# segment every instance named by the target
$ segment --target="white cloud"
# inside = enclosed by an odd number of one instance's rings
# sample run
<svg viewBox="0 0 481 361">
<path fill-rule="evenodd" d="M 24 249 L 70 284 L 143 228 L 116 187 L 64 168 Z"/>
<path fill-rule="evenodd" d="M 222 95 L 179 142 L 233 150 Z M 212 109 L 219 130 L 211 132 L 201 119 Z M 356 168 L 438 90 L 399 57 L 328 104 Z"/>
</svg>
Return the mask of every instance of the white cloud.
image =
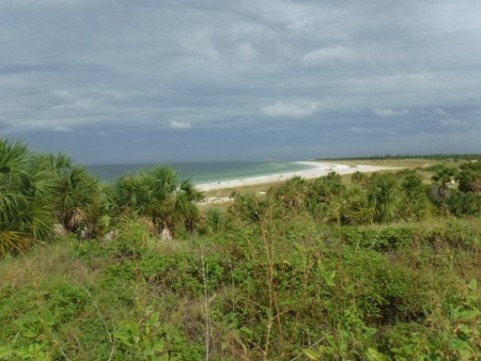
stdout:
<svg viewBox="0 0 481 361">
<path fill-rule="evenodd" d="M 193 34 L 183 37 L 180 42 L 182 47 L 188 56 L 199 58 L 210 61 L 215 61 L 220 59 L 221 55 L 211 38 L 207 31 L 200 31 Z"/>
<path fill-rule="evenodd" d="M 170 127 L 174 129 L 188 129 L 192 128 L 191 124 L 189 122 L 181 121 L 177 121 L 175 120 L 170 122 Z"/>
<path fill-rule="evenodd" d="M 72 129 L 68 127 L 61 125 L 57 125 L 59 126 L 55 126 L 51 129 L 54 131 L 59 132 L 68 132 L 72 131 Z"/>
<path fill-rule="evenodd" d="M 387 108 L 375 108 L 374 111 L 375 114 L 380 117 L 394 117 L 406 115 L 410 114 L 410 111 L 408 110 L 395 110 Z"/>
<path fill-rule="evenodd" d="M 363 127 L 351 126 L 349 127 L 349 131 L 356 133 L 362 133 L 368 131 L 368 129 Z"/>
<path fill-rule="evenodd" d="M 459 126 L 467 124 L 467 122 L 463 120 L 452 118 L 448 118 L 440 121 L 441 123 L 442 124 L 446 126 Z"/>
<path fill-rule="evenodd" d="M 434 109 L 435 114 L 445 116 L 449 115 L 448 114 L 444 109 L 440 108 L 435 108 L 437 109 Z"/>
<path fill-rule="evenodd" d="M 101 104 L 99 100 L 89 99 L 80 99 L 73 101 L 60 104 L 53 107 L 54 109 L 63 110 L 84 110 L 93 109 L 97 107 L 98 108 Z"/>
<path fill-rule="evenodd" d="M 350 48 L 342 46 L 337 46 L 333 47 L 327 47 L 318 49 L 310 52 L 304 55 L 301 59 L 301 64 L 306 67 L 313 67 L 328 64 L 340 63 L 345 62 L 349 62 L 354 60 L 358 58 L 357 54 Z"/>
<path fill-rule="evenodd" d="M 268 116 L 273 117 L 284 117 L 301 118 L 310 116 L 314 114 L 318 109 L 318 103 L 297 104 L 291 103 L 284 103 L 279 101 L 274 104 L 265 106 L 261 108 L 262 113 Z"/>
<path fill-rule="evenodd" d="M 235 47 L 236 54 L 241 60 L 248 61 L 253 60 L 258 56 L 258 52 L 256 48 L 251 45 L 253 44 L 247 43 L 243 43 L 245 44 L 240 44 Z"/>
</svg>

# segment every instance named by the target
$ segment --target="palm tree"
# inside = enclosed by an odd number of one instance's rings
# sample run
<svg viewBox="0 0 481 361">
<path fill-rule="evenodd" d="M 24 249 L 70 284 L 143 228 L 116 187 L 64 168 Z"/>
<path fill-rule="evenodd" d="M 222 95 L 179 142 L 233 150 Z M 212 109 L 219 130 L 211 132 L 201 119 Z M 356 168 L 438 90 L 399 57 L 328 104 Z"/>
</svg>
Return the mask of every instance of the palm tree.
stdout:
<svg viewBox="0 0 481 361">
<path fill-rule="evenodd" d="M 82 166 L 74 165 L 70 157 L 62 153 L 53 154 L 51 153 L 40 153 L 32 155 L 29 163 L 31 171 L 48 172 L 50 182 L 53 188 L 53 193 L 50 197 L 50 201 L 54 207 L 54 213 L 59 224 L 65 229 L 72 232 L 76 232 L 82 239 L 93 234 L 100 207 L 101 190 L 98 180 L 87 172 Z"/>
<path fill-rule="evenodd" d="M 403 204 L 401 211 L 405 219 L 411 219 L 420 220 L 425 216 L 428 209 L 429 202 L 426 188 L 423 183 L 421 176 L 415 171 L 404 171 L 396 173 L 402 177 L 401 183 L 402 199 Z"/>
<path fill-rule="evenodd" d="M 73 165 L 72 159 L 68 155 L 61 153 L 36 153 L 31 156 L 29 160 L 30 166 L 32 168 L 34 168 L 53 172 L 56 175 L 67 172 Z"/>
<path fill-rule="evenodd" d="M 398 217 L 400 210 L 401 200 L 398 180 L 396 176 L 391 174 L 384 174 L 374 173 L 371 177 L 368 188 L 368 202 L 373 211 L 375 222 L 389 222 L 394 220 Z"/>
<path fill-rule="evenodd" d="M 359 171 L 356 172 L 351 175 L 351 179 L 352 183 L 366 188 L 369 182 L 369 178 L 367 174 Z"/>
<path fill-rule="evenodd" d="M 58 178 L 55 187 L 56 195 L 56 213 L 59 220 L 64 227 L 70 231 L 76 232 L 82 239 L 91 236 L 94 232 L 94 230 L 100 210 L 101 188 L 99 181 L 82 167 L 78 166 L 74 166 L 58 174 Z"/>
<path fill-rule="evenodd" d="M 175 199 L 173 212 L 176 216 L 177 222 L 182 223 L 187 231 L 191 233 L 195 231 L 201 220 L 201 218 L 199 210 L 195 203 L 201 201 L 203 198 L 203 193 L 196 189 L 192 182 L 188 179 L 183 179 L 181 182 L 179 187 L 175 193 Z"/>
<path fill-rule="evenodd" d="M 52 214 L 53 208 L 49 199 L 52 191 L 52 187 L 49 181 L 48 172 L 29 168 L 29 162 L 30 154 L 26 145 L 18 141 L 12 142 L 5 139 L 0 139 L 0 255 L 10 252 L 19 252 L 30 248 L 40 240 L 47 240 L 51 234 L 54 221 Z"/>
<path fill-rule="evenodd" d="M 331 213 L 336 215 L 338 223 L 345 225 L 360 225 L 372 223 L 374 216 L 374 209 L 369 205 L 368 194 L 367 190 L 361 186 L 356 184 L 346 189 L 346 190 L 341 194 L 336 197 L 329 209 Z M 330 216 L 332 220 L 334 217 Z"/>
<path fill-rule="evenodd" d="M 100 186 L 96 178 L 90 175 L 84 168 L 72 165 L 71 158 L 63 154 L 31 153 L 23 142 L 0 139 L 0 255 L 10 252 L 19 252 L 30 248 L 40 241 L 50 241 L 54 229 L 55 223 L 59 223 L 68 230 L 80 233 L 92 233 L 100 208 Z"/>
<path fill-rule="evenodd" d="M 24 197 L 22 193 L 21 180 L 21 176 L 25 174 L 25 165 L 28 154 L 28 150 L 26 146 L 19 142 L 9 142 L 5 139 L 0 139 L 0 225 L 4 225 L 8 224 L 8 221 L 13 218 L 16 205 L 22 202 Z"/>
<path fill-rule="evenodd" d="M 24 170 L 25 165 L 27 158 L 29 154 L 28 149 L 26 145 L 19 141 L 11 142 L 6 139 L 0 139 L 0 174 L 16 174 L 20 171 Z"/>
<path fill-rule="evenodd" d="M 32 238 L 25 234 L 15 231 L 0 231 L 0 258 L 8 254 L 18 254 L 26 252 L 34 248 L 38 244 L 38 240 Z"/>
<path fill-rule="evenodd" d="M 456 169 L 444 166 L 438 169 L 432 177 L 434 184 L 437 188 L 438 195 L 441 199 L 445 199 L 449 197 L 449 187 L 448 185 L 456 174 Z"/>
<path fill-rule="evenodd" d="M 20 173 L 24 171 L 25 159 L 28 153 L 27 148 L 19 142 L 11 143 L 6 140 L 0 139 L 0 257 L 11 252 L 19 253 L 28 250 L 35 244 L 35 240 L 26 232 L 22 232 L 15 227 L 14 223 L 16 219 L 18 207 L 28 204 L 26 197 L 22 192 L 20 177 Z"/>
<path fill-rule="evenodd" d="M 238 193 L 234 195 L 234 202 L 229 209 L 229 213 L 235 217 L 244 221 L 248 223 L 255 224 L 260 224 L 264 222 L 266 218 L 269 213 L 272 203 L 265 199 L 261 199 L 261 198 L 252 193 L 244 193 L 242 194 Z"/>
<path fill-rule="evenodd" d="M 178 185 L 177 174 L 173 169 L 165 167 L 156 167 L 150 170 L 144 170 L 137 174 L 130 174 L 117 179 L 112 188 L 112 203 L 111 208 L 113 217 L 124 216 L 139 217 L 147 224 L 152 224 L 158 235 L 163 232 L 169 233 L 173 231 L 177 225 L 182 225 L 187 231 L 192 232 L 197 226 L 200 220 L 200 214 L 195 203 L 203 198 L 203 194 L 194 187 L 190 180 L 184 179 Z"/>
<path fill-rule="evenodd" d="M 309 183 L 306 191 L 305 204 L 310 214 L 319 219 L 325 218 L 329 218 L 329 209 L 332 202 L 340 197 L 345 188 L 342 182 L 340 175 L 334 172 L 330 172 L 327 176 L 320 177 Z"/>
<path fill-rule="evenodd" d="M 123 215 L 130 215 L 132 212 L 142 213 L 142 209 L 138 209 L 142 195 L 141 184 L 140 179 L 138 175 L 126 174 L 117 179 L 110 189 L 111 204 L 109 206 L 113 216 L 116 217 Z"/>
<path fill-rule="evenodd" d="M 298 209 L 303 205 L 306 194 L 306 182 L 301 178 L 297 176 L 290 179 L 282 183 L 271 188 L 268 193 L 268 196 L 272 199 L 276 201 L 280 201 L 283 205 L 291 209 Z"/>
<path fill-rule="evenodd" d="M 143 215 L 151 218 L 152 221 L 160 232 L 166 228 L 171 232 L 176 222 L 176 215 L 174 211 L 175 199 L 175 193 L 177 189 L 177 174 L 173 169 L 165 167 L 156 167 L 148 171 L 140 172 L 140 185 L 142 192 L 139 196 L 140 200 L 139 207 L 144 208 Z"/>
<path fill-rule="evenodd" d="M 456 178 L 458 182 L 459 186 L 459 191 L 467 193 L 465 192 L 481 193 L 481 160 L 477 160 L 479 161 L 466 163 L 460 166 L 460 171 Z"/>
</svg>

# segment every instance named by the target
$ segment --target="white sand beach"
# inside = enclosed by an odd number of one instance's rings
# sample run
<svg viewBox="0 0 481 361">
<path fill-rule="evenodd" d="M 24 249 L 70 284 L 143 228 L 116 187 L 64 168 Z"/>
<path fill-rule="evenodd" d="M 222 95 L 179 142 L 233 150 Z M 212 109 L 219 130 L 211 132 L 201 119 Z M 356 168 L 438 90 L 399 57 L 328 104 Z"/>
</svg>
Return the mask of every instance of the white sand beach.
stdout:
<svg viewBox="0 0 481 361">
<path fill-rule="evenodd" d="M 310 179 L 324 176 L 331 172 L 335 172 L 339 174 L 349 174 L 357 172 L 372 172 L 390 169 L 397 169 L 392 167 L 371 166 L 365 165 L 359 165 L 351 166 L 342 164 L 310 161 L 311 162 L 296 162 L 309 165 L 313 167 L 310 169 L 288 173 L 277 174 L 262 176 L 251 177 L 240 179 L 231 180 L 200 184 L 195 186 L 202 191 L 209 191 L 228 188 L 232 188 L 258 184 L 270 183 L 284 181 L 297 176 L 306 179 Z"/>
</svg>

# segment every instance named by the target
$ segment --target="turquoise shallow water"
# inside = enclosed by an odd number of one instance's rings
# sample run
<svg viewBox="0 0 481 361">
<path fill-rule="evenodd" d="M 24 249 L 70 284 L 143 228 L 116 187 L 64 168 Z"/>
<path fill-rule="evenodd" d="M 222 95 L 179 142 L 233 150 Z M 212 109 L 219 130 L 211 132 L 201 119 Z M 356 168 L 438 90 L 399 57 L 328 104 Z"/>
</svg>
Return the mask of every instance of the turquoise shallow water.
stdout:
<svg viewBox="0 0 481 361">
<path fill-rule="evenodd" d="M 110 182 L 124 174 L 136 172 L 142 169 L 148 169 L 158 165 L 164 165 L 174 168 L 178 173 L 180 177 L 191 179 L 195 184 L 216 182 L 250 177 L 268 175 L 306 170 L 313 168 L 310 165 L 301 163 L 278 161 L 259 161 L 255 162 L 203 162 L 160 164 L 115 164 L 95 165 L 87 166 L 87 169 L 102 180 Z"/>
</svg>

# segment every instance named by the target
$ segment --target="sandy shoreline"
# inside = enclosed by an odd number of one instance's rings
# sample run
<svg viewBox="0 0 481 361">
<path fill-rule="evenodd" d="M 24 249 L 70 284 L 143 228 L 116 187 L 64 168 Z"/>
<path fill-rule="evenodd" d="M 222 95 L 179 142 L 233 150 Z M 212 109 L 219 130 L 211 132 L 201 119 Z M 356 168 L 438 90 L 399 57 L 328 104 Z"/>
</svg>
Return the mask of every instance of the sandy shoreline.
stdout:
<svg viewBox="0 0 481 361">
<path fill-rule="evenodd" d="M 292 178 L 298 176 L 305 179 L 310 179 L 324 176 L 331 172 L 335 172 L 339 174 L 348 174 L 358 172 L 373 172 L 382 170 L 395 169 L 391 167 L 361 165 L 351 166 L 342 164 L 310 161 L 311 162 L 298 162 L 297 163 L 310 165 L 313 168 L 305 170 L 286 173 L 262 176 L 248 177 L 239 179 L 215 182 L 200 184 L 196 185 L 196 188 L 202 191 L 209 191 L 228 188 L 232 188 L 252 185 L 270 183 L 284 181 Z"/>
</svg>

